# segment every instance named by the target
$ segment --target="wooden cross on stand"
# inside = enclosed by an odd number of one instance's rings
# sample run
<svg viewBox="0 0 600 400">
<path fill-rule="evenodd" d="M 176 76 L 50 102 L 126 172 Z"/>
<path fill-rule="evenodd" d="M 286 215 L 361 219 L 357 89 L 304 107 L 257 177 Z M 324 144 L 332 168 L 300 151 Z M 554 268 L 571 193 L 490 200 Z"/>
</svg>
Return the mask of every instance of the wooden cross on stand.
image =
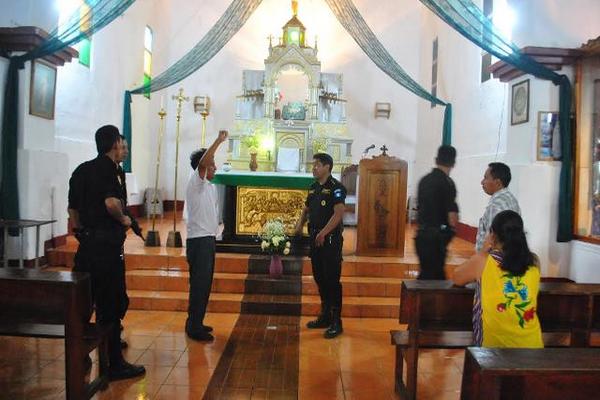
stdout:
<svg viewBox="0 0 600 400">
<path fill-rule="evenodd" d="M 388 149 L 385 144 L 379 149 L 382 151 L 382 156 L 387 156 L 387 153 L 385 153 L 389 150 Z"/>
</svg>

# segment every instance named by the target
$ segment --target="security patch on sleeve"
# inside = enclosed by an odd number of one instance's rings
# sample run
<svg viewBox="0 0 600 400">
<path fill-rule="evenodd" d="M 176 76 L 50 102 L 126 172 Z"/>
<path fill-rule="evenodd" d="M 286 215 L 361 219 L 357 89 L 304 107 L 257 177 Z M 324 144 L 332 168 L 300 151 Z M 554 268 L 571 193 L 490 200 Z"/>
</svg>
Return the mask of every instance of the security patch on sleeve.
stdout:
<svg viewBox="0 0 600 400">
<path fill-rule="evenodd" d="M 343 193 L 342 189 L 335 189 L 333 193 L 334 193 L 334 198 L 341 198 L 343 197 Z"/>
</svg>

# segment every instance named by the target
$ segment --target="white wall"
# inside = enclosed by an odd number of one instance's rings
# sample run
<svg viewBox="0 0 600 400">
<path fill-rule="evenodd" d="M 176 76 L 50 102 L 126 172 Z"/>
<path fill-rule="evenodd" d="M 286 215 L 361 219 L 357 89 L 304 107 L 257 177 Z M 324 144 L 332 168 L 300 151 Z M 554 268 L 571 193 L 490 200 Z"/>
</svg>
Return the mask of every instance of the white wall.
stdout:
<svg viewBox="0 0 600 400">
<path fill-rule="evenodd" d="M 49 32 L 53 28 L 55 27 L 59 16 L 59 10 L 56 5 L 56 1 L 48 0 L 0 0 L 0 8 L 2 12 L 0 15 L 0 26 L 5 27 L 28 26 L 35 26 L 43 29 Z"/>
<path fill-rule="evenodd" d="M 582 258 L 575 254 L 580 247 L 556 242 L 558 187 L 560 164 L 555 162 L 536 162 L 537 111 L 558 111 L 558 88 L 551 83 L 525 76 L 505 85 L 494 79 L 480 84 L 480 49 L 453 31 L 427 9 L 422 10 L 421 82 L 431 78 L 431 43 L 435 35 L 439 37 L 439 66 L 438 85 L 439 97 L 454 104 L 453 144 L 458 150 L 457 166 L 452 174 L 458 189 L 458 200 L 461 211 L 461 222 L 475 227 L 489 199 L 481 189 L 480 182 L 488 163 L 495 160 L 506 162 L 512 168 L 513 178 L 510 188 L 519 199 L 531 247 L 541 257 L 544 276 L 576 276 L 577 268 L 589 268 L 580 264 L 581 260 L 589 261 L 590 257 Z M 525 2 L 509 1 L 517 17 L 513 32 L 513 41 L 520 47 L 529 46 L 579 47 L 581 43 L 600 35 L 600 21 L 595 17 L 600 15 L 600 1 L 586 0 L 577 2 L 536 0 Z M 432 114 L 428 105 L 420 104 L 419 109 L 417 152 L 417 176 L 423 176 L 431 166 L 436 149 L 440 142 L 441 113 Z M 524 79 L 530 79 L 530 101 L 529 122 L 510 127 L 510 86 Z M 572 69 L 567 67 L 560 71 L 573 78 Z M 600 259 L 595 258 L 594 263 L 600 266 Z M 600 280 L 600 269 L 595 279 Z"/>
<path fill-rule="evenodd" d="M 101 125 L 110 124 L 121 127 L 123 111 L 123 94 L 126 89 L 131 89 L 141 82 L 143 74 L 143 47 L 144 29 L 146 25 L 153 26 L 155 21 L 154 1 L 148 0 L 135 2 L 126 12 L 92 38 L 91 67 L 85 67 L 76 60 L 59 69 L 59 83 L 57 88 L 56 149 L 69 155 L 69 172 L 80 163 L 97 155 L 93 134 Z M 132 139 L 133 152 L 132 169 L 136 176 L 140 185 L 145 187 L 150 179 L 147 165 L 149 161 L 149 151 L 147 110 L 150 102 L 141 96 L 132 106 L 134 135 Z"/>
</svg>

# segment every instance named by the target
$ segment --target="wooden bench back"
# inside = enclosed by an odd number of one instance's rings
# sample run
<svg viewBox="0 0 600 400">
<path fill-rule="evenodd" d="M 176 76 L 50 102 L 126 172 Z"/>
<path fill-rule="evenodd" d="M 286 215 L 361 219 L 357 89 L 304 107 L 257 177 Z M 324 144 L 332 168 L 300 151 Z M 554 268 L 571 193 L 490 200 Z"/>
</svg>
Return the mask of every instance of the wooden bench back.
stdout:
<svg viewBox="0 0 600 400">
<path fill-rule="evenodd" d="M 453 286 L 451 281 L 405 281 L 402 285 L 401 295 L 400 322 L 406 324 L 411 322 L 410 310 L 415 297 L 408 295 L 407 287 L 413 289 L 418 288 L 420 294 L 419 321 L 419 329 L 423 329 L 454 331 L 468 331 L 472 329 L 472 309 L 474 290 L 469 287 L 462 288 Z M 600 329 L 600 285 L 594 285 L 558 282 L 541 282 L 538 300 L 538 315 L 544 332 L 582 332 L 593 328 Z M 578 340 L 585 341 L 585 334 L 581 333 Z"/>
<path fill-rule="evenodd" d="M 445 290 L 421 292 L 419 309 L 420 313 L 419 325 L 420 329 L 440 329 L 452 331 L 472 331 L 473 290 L 456 288 L 456 290 Z M 405 284 L 403 283 L 401 292 L 400 317 L 400 323 L 409 324 L 411 316 L 410 313 L 412 299 L 407 294 Z"/>
<path fill-rule="evenodd" d="M 600 294 L 593 296 L 593 312 L 591 324 L 592 324 L 592 329 L 595 331 L 600 331 Z"/>
<path fill-rule="evenodd" d="M 66 272 L 48 272 L 36 270 L 20 270 L 3 267 L 0 271 L 0 308 L 2 312 L 1 321 L 17 324 L 22 323 L 53 324 L 70 326 L 77 331 L 83 331 L 83 325 L 87 323 L 92 313 L 91 293 L 89 276 L 87 274 Z"/>
</svg>

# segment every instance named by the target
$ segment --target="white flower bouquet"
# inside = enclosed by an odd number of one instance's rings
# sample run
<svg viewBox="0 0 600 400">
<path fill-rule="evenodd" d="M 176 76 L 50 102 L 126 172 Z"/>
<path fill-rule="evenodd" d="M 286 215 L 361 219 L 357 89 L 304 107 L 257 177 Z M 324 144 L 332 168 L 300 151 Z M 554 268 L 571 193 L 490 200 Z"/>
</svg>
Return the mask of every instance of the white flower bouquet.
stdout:
<svg viewBox="0 0 600 400">
<path fill-rule="evenodd" d="M 272 254 L 278 254 L 289 255 L 291 244 L 285 230 L 285 226 L 282 220 L 276 219 L 266 221 L 259 233 L 259 236 L 261 240 L 261 247 L 262 251 Z"/>
</svg>

